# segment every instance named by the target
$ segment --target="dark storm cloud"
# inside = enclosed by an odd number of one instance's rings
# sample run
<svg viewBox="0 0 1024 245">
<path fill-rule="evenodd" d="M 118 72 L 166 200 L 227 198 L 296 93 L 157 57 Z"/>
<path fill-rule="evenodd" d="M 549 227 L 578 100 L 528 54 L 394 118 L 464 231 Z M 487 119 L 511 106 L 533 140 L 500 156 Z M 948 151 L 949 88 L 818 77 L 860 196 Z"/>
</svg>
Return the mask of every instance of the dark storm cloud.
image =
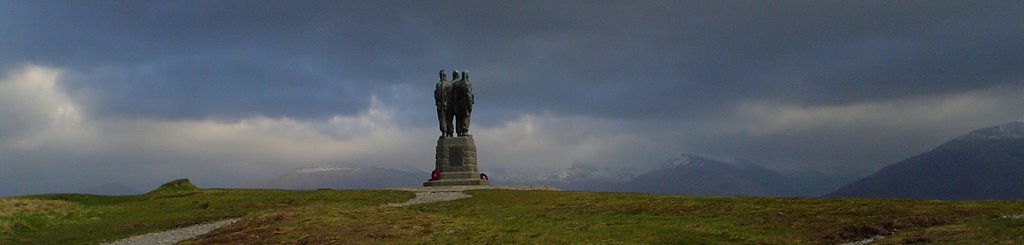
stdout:
<svg viewBox="0 0 1024 245">
<path fill-rule="evenodd" d="M 403 100 L 389 88 L 409 85 L 417 91 L 428 91 L 437 68 L 469 68 L 482 96 L 496 114 L 550 111 L 605 117 L 689 118 L 718 110 L 740 99 L 773 99 L 804 104 L 839 104 L 950 92 L 1016 82 L 1024 75 L 1023 60 L 1021 2 L 858 2 L 854 3 L 756 2 L 701 2 L 659 1 L 630 3 L 614 1 L 462 2 L 397 2 L 157 1 L 57 2 L 4 2 L 2 56 L 4 66 L 27 62 L 68 68 L 77 75 L 62 84 L 75 94 L 89 94 L 91 108 L 104 114 L 166 118 L 237 118 L 256 114 L 302 118 L 353 113 L 367 107 L 370 93 L 385 99 Z"/>
<path fill-rule="evenodd" d="M 237 186 L 311 163 L 335 162 L 420 164 L 430 157 L 436 129 L 431 95 L 438 69 L 469 69 L 477 97 L 474 123 L 481 149 L 493 149 L 480 157 L 506 167 L 559 169 L 577 162 L 600 165 L 633 166 L 656 163 L 680 152 L 754 162 L 776 169 L 865 173 L 912 155 L 972 129 L 1020 119 L 1024 79 L 1024 3 L 1017 1 L 640 1 L 0 1 L 0 89 L 0 165 L 12 171 L 0 171 L 0 194 L 57 190 L 14 186 L 25 184 L 58 187 L 114 178 L 153 186 L 163 179 L 192 175 L 216 185 Z"/>
<path fill-rule="evenodd" d="M 426 43 L 417 43 L 387 17 L 372 6 L 334 3 L 297 6 L 284 3 L 232 2 L 178 2 L 31 3 L 13 3 L 9 5 L 36 4 L 48 6 L 11 6 L 5 32 L 15 34 L 2 45 L 6 52 L 4 64 L 33 63 L 67 68 L 73 73 L 64 84 L 73 94 L 86 93 L 93 104 L 90 108 L 105 114 L 165 118 L 242 117 L 257 113 L 272 116 L 307 117 L 337 113 L 351 114 L 368 106 L 370 94 L 380 87 L 402 82 L 398 72 L 420 62 L 415 58 Z"/>
</svg>

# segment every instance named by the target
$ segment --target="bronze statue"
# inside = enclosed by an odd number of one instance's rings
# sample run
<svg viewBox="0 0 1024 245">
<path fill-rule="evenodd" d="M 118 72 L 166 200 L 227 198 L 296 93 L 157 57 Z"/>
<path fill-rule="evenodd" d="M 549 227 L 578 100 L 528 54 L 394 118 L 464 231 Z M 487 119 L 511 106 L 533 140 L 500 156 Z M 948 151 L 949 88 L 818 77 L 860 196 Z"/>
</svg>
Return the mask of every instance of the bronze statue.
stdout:
<svg viewBox="0 0 1024 245">
<path fill-rule="evenodd" d="M 440 79 L 436 85 L 434 93 L 435 101 L 439 123 L 439 128 L 441 132 L 441 137 L 451 137 L 454 129 L 450 114 L 448 108 L 448 102 L 451 92 L 452 84 L 447 81 L 446 74 L 442 68 L 439 73 Z"/>
<path fill-rule="evenodd" d="M 452 95 L 453 95 L 449 102 L 450 104 L 450 108 L 453 108 L 456 120 L 456 132 L 458 136 L 470 136 L 469 131 L 470 117 L 474 101 L 474 97 L 472 93 L 472 87 L 468 77 L 468 72 L 463 70 L 461 79 L 457 81 L 453 82 Z"/>
<path fill-rule="evenodd" d="M 466 136 L 470 136 L 469 132 L 470 118 L 472 111 L 473 104 L 475 103 L 471 84 L 469 80 L 467 71 L 463 71 L 453 70 L 452 81 L 447 81 L 445 76 L 444 69 L 439 72 L 440 79 L 435 88 L 435 104 L 437 107 L 440 129 L 442 133 L 441 137 Z"/>
<path fill-rule="evenodd" d="M 455 100 L 454 87 L 456 83 L 462 80 L 461 73 L 457 70 L 453 70 L 453 77 L 449 84 L 451 86 L 447 89 L 446 104 L 447 102 L 446 110 L 447 114 L 446 118 L 449 126 L 447 136 L 452 137 L 456 136 L 458 131 L 458 126 L 456 123 L 459 121 L 457 111 L 462 106 L 458 104 Z"/>
</svg>

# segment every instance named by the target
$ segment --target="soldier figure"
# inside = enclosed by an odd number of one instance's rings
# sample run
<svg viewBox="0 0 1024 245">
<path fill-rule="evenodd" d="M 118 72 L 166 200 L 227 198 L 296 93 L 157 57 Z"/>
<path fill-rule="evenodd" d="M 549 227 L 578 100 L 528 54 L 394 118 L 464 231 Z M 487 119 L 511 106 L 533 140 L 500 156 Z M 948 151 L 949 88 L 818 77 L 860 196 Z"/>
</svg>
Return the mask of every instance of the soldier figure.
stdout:
<svg viewBox="0 0 1024 245">
<path fill-rule="evenodd" d="M 453 71 L 452 80 L 448 82 L 444 70 L 440 70 L 439 75 L 440 79 L 436 85 L 434 93 L 435 101 L 439 122 L 439 128 L 442 134 L 441 137 L 465 136 L 469 136 L 470 116 L 475 102 L 471 84 L 468 78 L 468 72 L 455 70 Z"/>
<path fill-rule="evenodd" d="M 458 136 L 470 136 L 469 131 L 470 117 L 474 101 L 474 97 L 471 84 L 468 78 L 468 72 L 463 70 L 461 79 L 452 83 L 452 93 L 448 105 L 450 109 L 454 109 L 457 127 L 456 132 Z"/>
<path fill-rule="evenodd" d="M 441 137 L 451 136 L 454 128 L 448 108 L 448 101 L 450 97 L 452 85 L 446 78 L 446 74 L 443 69 L 439 71 L 440 79 L 435 88 L 434 94 L 435 100 L 435 104 L 437 108 L 437 112 L 439 123 L 439 127 L 442 134 Z"/>
<path fill-rule="evenodd" d="M 461 106 L 455 99 L 456 95 L 454 93 L 454 85 L 458 82 L 462 80 L 460 72 L 457 70 L 453 70 L 452 80 L 448 84 L 446 90 L 446 112 L 447 132 L 446 137 L 452 137 L 458 132 L 458 126 L 454 124 L 458 121 L 458 117 L 457 112 Z"/>
</svg>

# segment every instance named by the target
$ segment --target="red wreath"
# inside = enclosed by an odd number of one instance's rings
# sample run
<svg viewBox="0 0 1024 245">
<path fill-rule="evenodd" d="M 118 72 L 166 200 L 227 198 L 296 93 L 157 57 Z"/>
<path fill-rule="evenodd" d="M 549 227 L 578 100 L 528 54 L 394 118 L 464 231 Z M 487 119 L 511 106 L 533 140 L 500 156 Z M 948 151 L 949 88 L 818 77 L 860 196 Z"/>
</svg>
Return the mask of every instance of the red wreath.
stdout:
<svg viewBox="0 0 1024 245">
<path fill-rule="evenodd" d="M 480 178 L 484 180 L 489 180 L 489 177 L 484 173 L 480 173 Z"/>
<path fill-rule="evenodd" d="M 431 173 L 431 177 L 430 181 L 440 180 L 441 178 L 441 173 L 438 169 L 434 169 Z"/>
</svg>

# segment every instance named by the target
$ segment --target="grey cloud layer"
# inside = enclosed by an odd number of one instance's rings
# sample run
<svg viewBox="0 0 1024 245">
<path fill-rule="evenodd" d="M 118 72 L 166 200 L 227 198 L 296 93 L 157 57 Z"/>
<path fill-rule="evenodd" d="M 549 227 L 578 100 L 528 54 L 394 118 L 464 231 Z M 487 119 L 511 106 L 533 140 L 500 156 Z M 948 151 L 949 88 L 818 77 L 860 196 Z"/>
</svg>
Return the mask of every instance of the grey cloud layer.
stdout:
<svg viewBox="0 0 1024 245">
<path fill-rule="evenodd" d="M 315 133 L 257 133 L 261 139 L 320 137 L 322 145 L 365 150 L 355 155 L 331 154 L 328 148 L 294 162 L 365 161 L 390 153 L 373 151 L 373 144 L 425 147 L 383 140 L 353 141 L 345 123 L 329 123 L 338 118 L 362 118 L 376 103 L 388 105 L 390 129 L 425 136 L 434 128 L 430 94 L 438 69 L 470 69 L 478 99 L 475 126 L 516 139 L 495 143 L 549 145 L 547 150 L 524 145 L 514 151 L 495 155 L 495 161 L 517 164 L 566 166 L 575 161 L 608 164 L 645 164 L 680 152 L 749 160 L 781 169 L 847 169 L 866 172 L 974 128 L 1022 119 L 1015 94 L 1024 84 L 1024 4 L 1019 1 L 949 2 L 874 1 L 836 2 L 672 1 L 516 1 L 512 2 L 304 1 L 0 1 L 0 70 L 14 77 L 28 64 L 58 69 L 62 74 L 55 84 L 60 102 L 75 105 L 83 120 L 111 134 L 130 126 L 158 130 L 167 127 L 182 131 L 227 127 L 261 117 L 282 128 L 293 120 Z M 181 150 L 162 152 L 151 149 L 149 158 L 128 152 L 97 150 L 102 157 L 89 160 L 116 169 L 140 162 L 157 170 L 179 158 L 197 167 L 204 161 L 235 162 L 215 167 L 224 173 L 243 165 L 251 149 L 274 149 L 227 135 L 224 141 L 237 143 L 235 155 Z M 0 117 L 0 143 L 18 141 L 49 130 L 40 125 L 52 119 L 39 108 L 55 108 L 52 102 L 14 93 L 1 99 L 0 114 L 24 117 Z M 0 164 L 10 166 L 16 160 L 24 173 L 52 171 L 66 153 L 88 143 L 65 147 L 46 145 L 60 140 L 37 140 L 47 144 L 27 150 L 14 142 L 0 145 Z M 285 168 L 271 163 L 295 158 L 293 150 L 267 153 L 260 176 Z M 125 139 L 146 139 L 144 129 L 122 134 Z M 531 125 L 545 137 L 518 137 Z M 182 144 L 173 140 L 222 140 L 173 137 L 155 145 Z M 167 126 L 171 122 L 219 124 L 212 126 Z M 926 111 L 945 116 L 938 117 L 892 111 Z M 418 156 L 405 155 L 385 161 L 410 162 Z M 223 183 L 240 183 L 246 178 L 237 176 Z M 517 160 L 518 155 L 536 155 L 529 160 Z M 121 145 L 105 141 L 94 145 Z M 318 146 L 296 143 L 298 148 Z"/>
<path fill-rule="evenodd" d="M 1021 81 L 1024 63 L 1024 26 L 1019 2 L 947 3 L 917 2 L 798 3 L 760 2 L 698 2 L 658 1 L 631 3 L 608 1 L 584 2 L 400 2 L 150 1 L 88 3 L 35 1 L 4 3 L 5 14 L 0 29 L 8 38 L 0 42 L 4 67 L 26 62 L 69 68 L 78 75 L 61 85 L 89 100 L 100 113 L 132 117 L 236 119 L 256 114 L 302 118 L 354 113 L 368 106 L 370 93 L 388 97 L 392 86 L 410 86 L 418 90 L 428 89 L 435 68 L 467 68 L 473 70 L 481 92 L 505 113 L 548 110 L 601 117 L 687 117 L 712 112 L 746 98 L 773 98 L 801 104 L 837 104 L 959 91 Z"/>
</svg>

